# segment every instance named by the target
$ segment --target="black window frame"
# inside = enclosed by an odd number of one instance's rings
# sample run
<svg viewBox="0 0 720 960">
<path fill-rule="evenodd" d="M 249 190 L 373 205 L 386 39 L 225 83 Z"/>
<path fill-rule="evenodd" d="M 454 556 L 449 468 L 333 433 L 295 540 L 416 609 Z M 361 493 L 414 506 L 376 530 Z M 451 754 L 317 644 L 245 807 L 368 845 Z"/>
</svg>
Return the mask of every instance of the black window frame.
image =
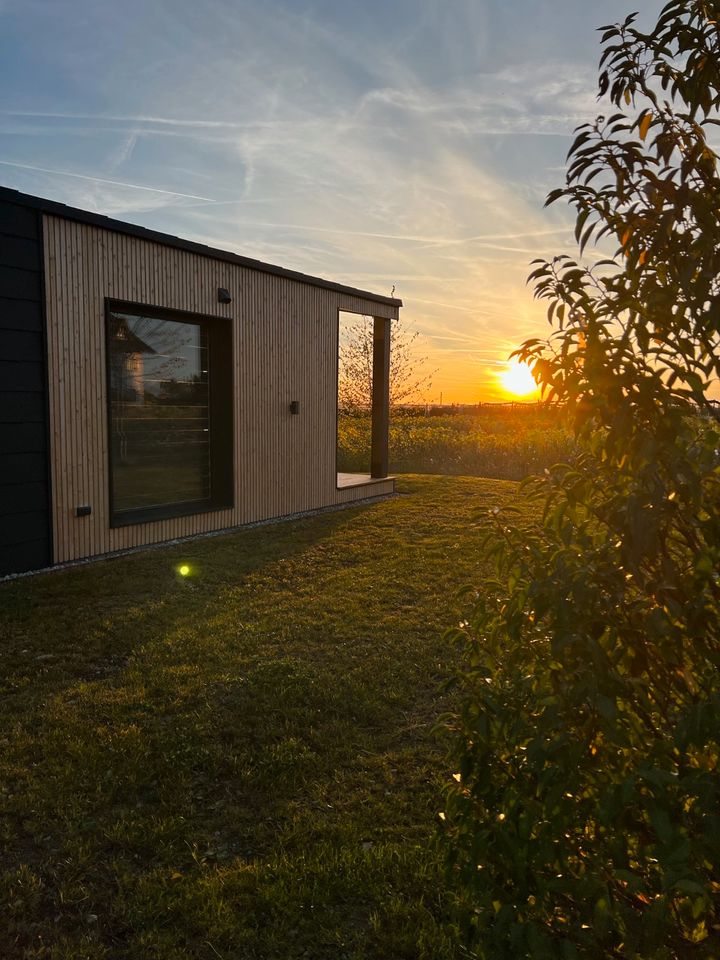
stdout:
<svg viewBox="0 0 720 960">
<path fill-rule="evenodd" d="M 191 516 L 234 507 L 234 448 L 232 319 L 125 300 L 105 298 L 106 406 L 108 438 L 108 479 L 110 527 L 114 528 L 186 516 Z M 210 458 L 211 486 L 209 499 L 198 501 L 165 504 L 119 511 L 114 510 L 114 479 L 111 380 L 111 314 L 116 311 L 176 322 L 198 325 L 205 329 L 208 341 Z"/>
</svg>

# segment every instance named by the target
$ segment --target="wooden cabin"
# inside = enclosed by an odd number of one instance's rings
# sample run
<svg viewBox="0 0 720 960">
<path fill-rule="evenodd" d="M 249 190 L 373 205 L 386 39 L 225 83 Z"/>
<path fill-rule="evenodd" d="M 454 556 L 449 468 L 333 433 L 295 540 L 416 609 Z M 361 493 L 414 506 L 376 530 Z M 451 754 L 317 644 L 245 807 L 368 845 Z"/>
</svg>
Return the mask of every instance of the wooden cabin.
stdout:
<svg viewBox="0 0 720 960">
<path fill-rule="evenodd" d="M 31 570 L 389 494 L 395 486 L 388 474 L 388 438 L 390 322 L 397 317 L 402 302 L 0 187 L 0 576 Z M 372 455 L 368 474 L 337 474 L 336 461 L 339 312 L 374 316 Z"/>
</svg>

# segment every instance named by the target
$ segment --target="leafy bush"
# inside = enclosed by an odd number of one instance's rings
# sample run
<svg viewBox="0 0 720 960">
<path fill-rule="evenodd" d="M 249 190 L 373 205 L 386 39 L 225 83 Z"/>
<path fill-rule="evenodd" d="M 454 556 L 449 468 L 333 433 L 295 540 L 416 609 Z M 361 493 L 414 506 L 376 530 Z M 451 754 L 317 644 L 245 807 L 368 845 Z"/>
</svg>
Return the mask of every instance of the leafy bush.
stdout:
<svg viewBox="0 0 720 960">
<path fill-rule="evenodd" d="M 720 956 L 720 575 L 720 431 L 706 400 L 711 381 L 720 374 L 720 177 L 707 137 L 720 106 L 720 3 L 672 0 L 648 34 L 637 29 L 634 16 L 604 29 L 599 92 L 611 99 L 611 115 L 579 128 L 564 189 L 552 192 L 549 202 L 564 196 L 577 210 L 576 233 L 581 255 L 588 242 L 617 240 L 616 254 L 589 267 L 568 257 L 535 264 L 536 295 L 547 299 L 555 331 L 549 342 L 529 341 L 519 350 L 548 394 L 564 401 L 572 412 L 581 453 L 572 466 L 553 468 L 525 487 L 544 506 L 543 519 L 532 532 L 518 532 L 506 514 L 493 515 L 489 546 L 497 561 L 497 580 L 477 595 L 467 626 L 453 632 L 463 651 L 459 713 L 450 720 L 458 766 L 445 813 L 452 868 L 466 909 L 468 932 L 479 958 L 714 958 Z"/>
</svg>

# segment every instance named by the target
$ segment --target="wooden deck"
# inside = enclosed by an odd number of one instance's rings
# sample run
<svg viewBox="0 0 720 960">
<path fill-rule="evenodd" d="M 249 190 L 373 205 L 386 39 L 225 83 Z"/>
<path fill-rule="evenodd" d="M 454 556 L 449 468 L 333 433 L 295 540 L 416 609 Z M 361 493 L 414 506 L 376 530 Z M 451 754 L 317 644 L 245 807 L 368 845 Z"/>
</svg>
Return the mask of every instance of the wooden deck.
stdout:
<svg viewBox="0 0 720 960">
<path fill-rule="evenodd" d="M 368 473 L 359 474 L 357 473 L 337 473 L 337 488 L 340 489 L 357 486 L 372 484 L 381 484 L 393 479 L 392 477 L 378 478 L 374 478 Z"/>
</svg>

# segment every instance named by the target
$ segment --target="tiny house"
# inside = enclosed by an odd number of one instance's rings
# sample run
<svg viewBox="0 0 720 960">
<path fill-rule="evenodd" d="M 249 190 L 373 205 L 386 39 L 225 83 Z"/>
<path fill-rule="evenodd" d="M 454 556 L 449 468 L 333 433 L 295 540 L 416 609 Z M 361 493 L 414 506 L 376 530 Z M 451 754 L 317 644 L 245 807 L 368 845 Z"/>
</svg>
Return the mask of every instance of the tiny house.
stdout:
<svg viewBox="0 0 720 960">
<path fill-rule="evenodd" d="M 395 488 L 388 474 L 388 438 L 390 322 L 397 318 L 402 302 L 0 187 L 0 577 L 388 494 Z M 337 396 L 339 313 L 373 316 L 372 447 L 368 474 L 336 473 Z"/>
</svg>

